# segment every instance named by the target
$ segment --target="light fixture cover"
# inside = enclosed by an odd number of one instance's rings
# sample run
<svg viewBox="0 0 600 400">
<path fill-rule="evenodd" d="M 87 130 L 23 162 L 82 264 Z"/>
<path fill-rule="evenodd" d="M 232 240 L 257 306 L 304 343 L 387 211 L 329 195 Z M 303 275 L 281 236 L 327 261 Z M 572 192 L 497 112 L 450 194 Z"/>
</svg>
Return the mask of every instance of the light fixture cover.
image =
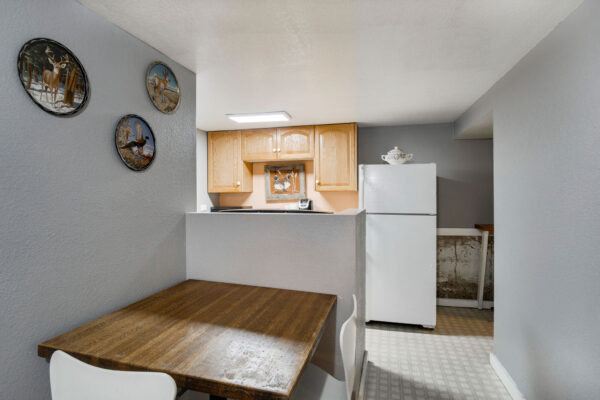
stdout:
<svg viewBox="0 0 600 400">
<path fill-rule="evenodd" d="M 292 118 L 287 112 L 283 111 L 277 111 L 273 112 L 248 113 L 234 114 L 226 114 L 227 117 L 232 120 L 239 123 L 246 123 L 269 122 L 277 122 L 288 121 Z"/>
</svg>

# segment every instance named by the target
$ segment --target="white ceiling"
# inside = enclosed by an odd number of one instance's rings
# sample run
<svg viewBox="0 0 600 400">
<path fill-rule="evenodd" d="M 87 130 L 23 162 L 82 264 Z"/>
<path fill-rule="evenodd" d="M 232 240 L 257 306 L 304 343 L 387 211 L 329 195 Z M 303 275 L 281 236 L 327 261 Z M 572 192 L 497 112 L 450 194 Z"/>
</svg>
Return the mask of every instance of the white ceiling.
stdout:
<svg viewBox="0 0 600 400">
<path fill-rule="evenodd" d="M 285 110 L 293 116 L 290 125 L 357 121 L 362 125 L 414 124 L 453 121 L 459 116 L 561 21 L 583 1 L 580 0 L 199 0 L 79 0 L 83 4 L 197 73 L 197 127 L 206 130 L 228 129 L 241 126 L 225 118 L 225 113 L 237 113 Z"/>
</svg>

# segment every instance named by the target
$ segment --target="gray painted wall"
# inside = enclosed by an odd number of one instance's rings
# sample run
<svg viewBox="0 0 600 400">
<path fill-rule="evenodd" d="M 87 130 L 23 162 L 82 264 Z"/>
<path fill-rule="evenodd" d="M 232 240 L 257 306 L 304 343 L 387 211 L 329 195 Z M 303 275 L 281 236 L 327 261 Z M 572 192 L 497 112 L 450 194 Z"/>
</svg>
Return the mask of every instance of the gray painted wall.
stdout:
<svg viewBox="0 0 600 400">
<path fill-rule="evenodd" d="M 433 162 L 437 163 L 438 185 L 438 227 L 472 228 L 475 223 L 493 223 L 493 149 L 492 140 L 454 140 L 453 124 L 434 124 L 430 125 L 401 126 L 358 128 L 358 161 L 363 164 L 381 164 L 380 155 L 386 153 L 396 145 L 405 151 L 414 154 L 413 163 L 426 163 Z"/>
<path fill-rule="evenodd" d="M 490 96 L 482 96 L 454 122 L 455 138 L 457 139 L 489 139 L 493 138 L 493 111 L 492 102 Z"/>
<path fill-rule="evenodd" d="M 207 156 L 207 134 L 205 131 L 197 130 L 196 137 L 196 177 L 197 199 L 197 206 L 196 211 L 201 212 L 204 206 L 208 212 L 211 207 L 219 204 L 219 193 L 208 193 L 207 180 L 207 167 L 208 163 Z"/>
<path fill-rule="evenodd" d="M 37 356 L 37 344 L 74 327 L 185 279 L 185 231 L 184 212 L 195 210 L 195 75 L 72 0 L 9 0 L 2 2 L 0 21 L 3 55 L 0 59 L 0 69 L 5 72 L 0 82 L 0 274 L 0 398 L 5 399 L 49 399 L 48 364 Z M 41 111 L 24 92 L 17 77 L 16 58 L 21 45 L 29 39 L 40 36 L 53 38 L 69 47 L 83 63 L 91 84 L 91 96 L 87 109 L 74 118 L 58 118 Z M 132 172 L 123 165 L 114 148 L 114 128 L 119 118 L 126 113 L 137 113 L 146 119 L 153 128 L 157 142 L 157 157 L 150 169 L 142 173 Z M 175 115 L 163 115 L 150 104 L 144 84 L 146 66 L 157 58 L 169 62 L 182 86 L 182 103 Z"/>
<path fill-rule="evenodd" d="M 600 38 L 600 2 L 588 0 L 515 66 L 491 91 L 494 111 L 495 239 L 495 353 L 527 399 L 597 399 L 600 392 L 600 314 L 597 309 L 600 302 L 600 253 L 598 249 L 600 234 L 600 162 L 598 156 L 600 145 Z"/>
<path fill-rule="evenodd" d="M 357 334 L 357 368 L 360 368 L 365 344 L 364 319 L 365 265 L 365 212 L 357 213 L 353 210 L 348 210 L 342 214 L 326 215 L 211 213 L 206 214 L 190 213 L 186 215 L 187 243 L 187 273 L 189 278 L 273 287 L 333 294 L 339 295 L 335 317 L 327 327 L 312 361 L 339 379 L 344 379 L 339 342 L 339 331 L 344 320 L 350 316 L 352 308 L 351 295 L 356 293 L 358 301 L 358 317 L 362 327 Z"/>
</svg>

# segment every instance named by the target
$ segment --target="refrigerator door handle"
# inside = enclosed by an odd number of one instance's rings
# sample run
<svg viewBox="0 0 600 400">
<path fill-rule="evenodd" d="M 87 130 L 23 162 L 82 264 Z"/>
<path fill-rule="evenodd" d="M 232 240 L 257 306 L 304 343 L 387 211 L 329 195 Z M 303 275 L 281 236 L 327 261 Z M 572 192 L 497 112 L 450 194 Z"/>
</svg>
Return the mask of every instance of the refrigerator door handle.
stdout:
<svg viewBox="0 0 600 400">
<path fill-rule="evenodd" d="M 437 214 L 433 214 L 413 213 L 395 213 L 375 212 L 367 212 L 367 215 L 390 215 L 409 216 L 437 216 Z"/>
<path fill-rule="evenodd" d="M 359 179 L 358 184 L 359 204 L 359 209 L 364 209 L 364 174 L 365 166 L 366 165 L 363 164 L 359 165 Z"/>
</svg>

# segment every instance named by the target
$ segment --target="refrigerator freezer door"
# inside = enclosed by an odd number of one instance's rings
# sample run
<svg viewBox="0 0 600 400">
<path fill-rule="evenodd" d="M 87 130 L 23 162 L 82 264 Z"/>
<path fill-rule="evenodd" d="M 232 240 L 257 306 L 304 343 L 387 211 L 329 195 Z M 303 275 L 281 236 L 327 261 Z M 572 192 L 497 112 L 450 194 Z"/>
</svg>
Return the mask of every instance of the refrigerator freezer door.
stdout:
<svg viewBox="0 0 600 400">
<path fill-rule="evenodd" d="M 431 215 L 437 213 L 436 200 L 436 164 L 408 164 L 406 165 L 361 165 L 360 169 L 361 177 L 360 187 L 361 205 L 369 213 L 414 214 L 427 214 Z"/>
<path fill-rule="evenodd" d="M 366 314 L 367 320 L 424 325 L 432 328 L 436 323 L 436 216 L 388 215 L 367 215 L 366 228 Z"/>
</svg>

